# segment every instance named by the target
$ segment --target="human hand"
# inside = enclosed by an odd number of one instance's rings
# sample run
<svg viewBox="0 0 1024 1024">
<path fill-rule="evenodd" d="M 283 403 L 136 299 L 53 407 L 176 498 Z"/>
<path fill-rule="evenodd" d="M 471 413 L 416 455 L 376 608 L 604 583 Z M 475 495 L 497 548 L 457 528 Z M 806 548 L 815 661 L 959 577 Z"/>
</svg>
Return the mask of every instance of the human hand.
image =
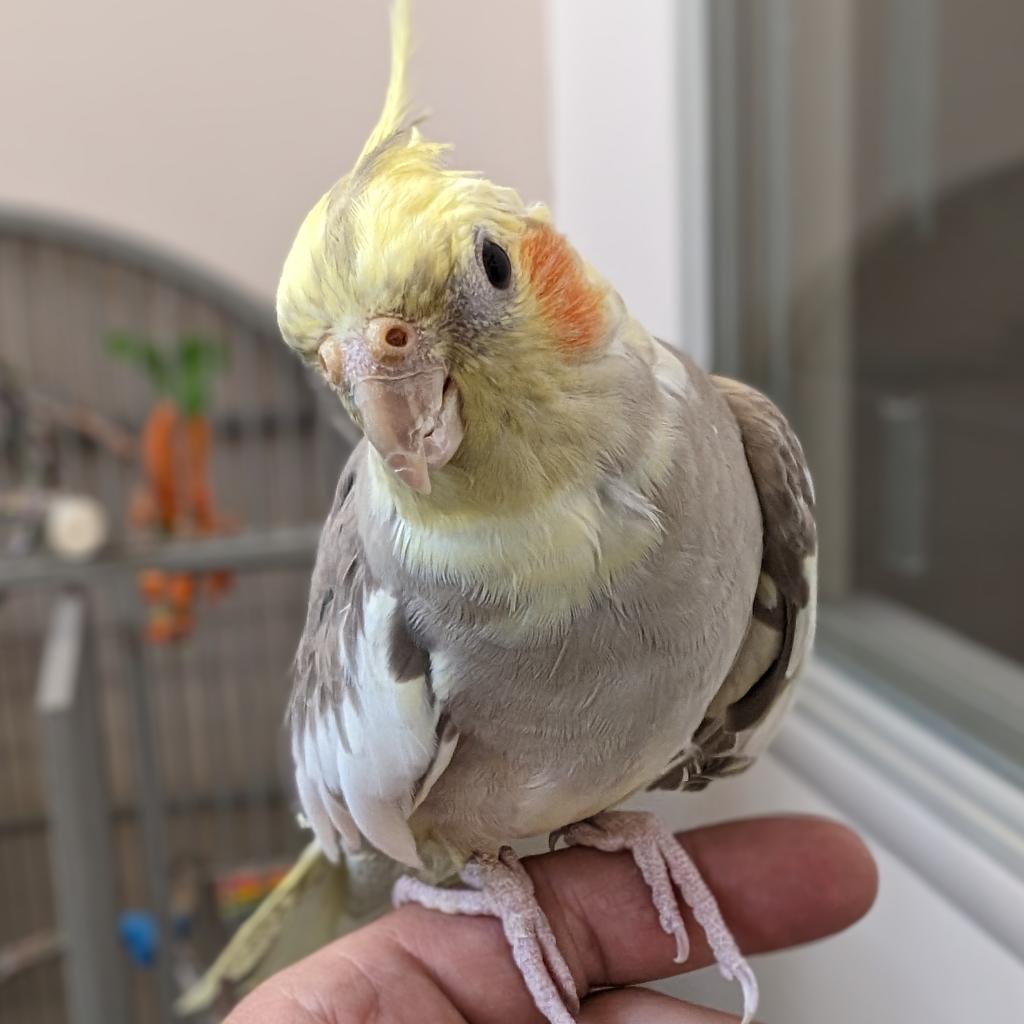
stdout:
<svg viewBox="0 0 1024 1024">
<path fill-rule="evenodd" d="M 486 917 L 450 917 L 408 904 L 270 978 L 239 1005 L 225 1024 L 524 1024 L 543 1024 L 510 956 L 500 922 Z M 580 1024 L 726 1024 L 736 1018 L 631 986 L 709 965 L 713 961 L 700 926 L 686 916 L 692 951 L 685 965 L 674 964 L 675 941 L 661 930 L 647 889 L 629 855 L 572 849 L 524 860 L 582 998 Z M 875 864 L 861 841 L 846 828 L 816 818 L 761 818 L 699 829 L 679 836 L 717 898 L 724 917 L 745 954 L 780 949 L 823 937 L 850 925 L 869 909 L 877 889 Z M 611 985 L 613 990 L 586 995 Z"/>
</svg>

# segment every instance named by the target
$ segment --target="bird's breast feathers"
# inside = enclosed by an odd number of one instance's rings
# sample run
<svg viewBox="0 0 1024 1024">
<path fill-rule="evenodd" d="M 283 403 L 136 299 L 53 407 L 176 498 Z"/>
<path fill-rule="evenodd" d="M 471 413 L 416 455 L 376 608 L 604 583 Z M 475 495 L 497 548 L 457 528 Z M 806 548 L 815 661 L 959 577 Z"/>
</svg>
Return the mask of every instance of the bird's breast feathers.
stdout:
<svg viewBox="0 0 1024 1024">
<path fill-rule="evenodd" d="M 813 581 L 805 583 L 814 548 L 811 496 L 798 446 L 774 406 L 748 389 L 692 377 L 685 365 L 655 351 L 650 370 L 659 392 L 672 402 L 654 403 L 647 445 L 627 473 L 597 474 L 593 486 L 555 491 L 547 501 L 505 517 L 448 517 L 444 523 L 413 523 L 396 514 L 380 463 L 364 444 L 355 453 L 323 535 L 300 655 L 292 724 L 300 797 L 325 850 L 359 835 L 404 864 L 419 864 L 419 826 L 438 810 L 445 825 L 500 844 L 502 827 L 527 827 L 515 815 L 537 802 L 530 823 L 623 798 L 627 774 L 632 789 L 666 773 L 665 786 L 727 772 L 748 762 L 759 738 L 771 732 L 813 634 Z M 690 407 L 690 430 L 658 418 L 660 409 Z M 777 599 L 755 601 L 764 530 L 764 591 Z M 516 736 L 533 751 L 533 767 L 517 764 Z M 534 793 L 525 782 L 539 769 L 551 779 Z M 585 762 L 595 772 L 582 783 L 573 764 Z M 665 487 L 685 491 L 664 504 Z M 494 812 L 496 785 L 505 814 Z"/>
<path fill-rule="evenodd" d="M 376 518 L 382 530 L 391 532 L 395 550 L 405 570 L 415 577 L 455 584 L 480 603 L 507 607 L 510 613 L 503 626 L 508 630 L 556 629 L 599 594 L 606 592 L 616 577 L 656 548 L 662 533 L 659 513 L 651 501 L 626 479 L 610 479 L 593 488 L 569 489 L 556 493 L 539 505 L 506 518 L 452 517 L 444 524 L 413 524 L 392 514 L 381 494 Z"/>
<path fill-rule="evenodd" d="M 599 473 L 547 493 L 542 499 L 506 515 L 479 514 L 471 510 L 429 520 L 412 520 L 397 514 L 389 471 L 371 449 L 366 460 L 368 528 L 387 534 L 394 554 L 414 578 L 455 584 L 475 600 L 508 608 L 511 613 L 504 625 L 510 640 L 518 631 L 557 630 L 598 599 L 611 593 L 617 580 L 650 555 L 663 540 L 665 523 L 655 495 L 679 469 L 678 418 L 680 406 L 692 397 L 692 382 L 684 362 L 660 345 L 653 345 L 633 321 L 622 330 L 622 345 L 642 345 L 652 387 L 643 447 L 629 466 Z"/>
</svg>

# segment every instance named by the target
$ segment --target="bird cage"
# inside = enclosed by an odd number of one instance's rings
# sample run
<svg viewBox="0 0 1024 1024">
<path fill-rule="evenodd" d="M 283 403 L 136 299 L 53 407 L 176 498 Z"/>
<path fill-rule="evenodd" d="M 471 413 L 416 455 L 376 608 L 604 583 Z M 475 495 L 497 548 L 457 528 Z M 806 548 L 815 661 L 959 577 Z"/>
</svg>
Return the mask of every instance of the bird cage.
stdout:
<svg viewBox="0 0 1024 1024">
<path fill-rule="evenodd" d="M 299 847 L 280 734 L 290 663 L 300 630 L 317 534 L 354 436 L 334 419 L 336 406 L 281 343 L 271 311 L 179 262 L 101 234 L 37 218 L 0 213 L 0 849 L 0 1020 L 33 1024 L 103 1020 L 168 1021 L 173 992 L 195 966 L 182 951 L 231 927 L 217 914 L 216 887 L 233 872 L 270 873 Z M 209 408 L 210 480 L 226 528 L 211 535 L 140 535 L 128 513 L 140 482 L 139 439 L 154 397 L 136 370 L 111 356 L 106 341 L 114 332 L 132 332 L 169 351 L 183 335 L 213 339 L 228 357 Z M 107 522 L 105 547 L 89 560 L 70 560 L 51 549 L 46 524 L 18 517 L 18 500 L 69 494 L 89 499 Z M 216 573 L 227 590 L 194 596 L 188 630 L 172 643 L 156 644 L 146 640 L 147 605 L 138 587 L 142 573 L 155 571 L 199 582 Z M 100 967 L 112 971 L 117 982 L 100 986 Z M 139 935 L 140 922 L 155 922 L 152 936 Z"/>
</svg>

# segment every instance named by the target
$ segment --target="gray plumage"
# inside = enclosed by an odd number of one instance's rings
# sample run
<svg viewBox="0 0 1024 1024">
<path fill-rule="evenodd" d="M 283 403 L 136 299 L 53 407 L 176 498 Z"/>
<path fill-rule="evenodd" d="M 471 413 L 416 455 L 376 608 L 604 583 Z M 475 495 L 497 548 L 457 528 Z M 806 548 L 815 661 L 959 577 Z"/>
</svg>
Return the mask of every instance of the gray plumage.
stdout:
<svg viewBox="0 0 1024 1024">
<path fill-rule="evenodd" d="M 549 832 L 613 806 L 643 787 L 694 788 L 748 766 L 773 733 L 813 637 L 815 535 L 811 484 L 799 443 L 776 408 L 753 388 L 705 374 L 689 360 L 653 345 L 645 366 L 633 368 L 666 416 L 638 416 L 637 445 L 653 445 L 659 422 L 669 422 L 672 471 L 648 491 L 631 479 L 628 463 L 608 467 L 588 498 L 596 509 L 595 572 L 600 573 L 603 548 L 631 530 L 656 530 L 657 540 L 643 556 L 607 575 L 586 601 L 556 609 L 543 587 L 468 586 L 465 578 L 410 562 L 396 511 L 380 514 L 367 444 L 357 446 L 344 472 L 320 542 L 290 715 L 302 803 L 327 853 L 337 856 L 336 833 L 351 845 L 362 835 L 385 853 L 415 867 L 427 860 L 440 873 L 517 838 Z"/>
</svg>

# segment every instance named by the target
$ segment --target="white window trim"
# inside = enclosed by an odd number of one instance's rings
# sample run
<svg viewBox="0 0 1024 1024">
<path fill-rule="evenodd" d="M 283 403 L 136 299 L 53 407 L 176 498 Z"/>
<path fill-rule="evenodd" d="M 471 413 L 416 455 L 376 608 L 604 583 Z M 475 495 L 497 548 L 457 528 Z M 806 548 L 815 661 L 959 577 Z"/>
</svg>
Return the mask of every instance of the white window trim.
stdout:
<svg viewBox="0 0 1024 1024">
<path fill-rule="evenodd" d="M 900 699 L 919 708 L 918 717 L 932 718 L 935 730 L 955 736 L 958 747 L 974 747 L 977 758 L 986 761 L 1024 790 L 1024 765 L 1019 762 L 1024 743 L 1024 670 L 1018 664 L 912 609 L 878 595 L 859 593 L 822 607 L 819 617 L 818 650 L 867 682 L 898 692 Z"/>
<path fill-rule="evenodd" d="M 545 8 L 551 103 L 549 129 L 555 222 L 588 260 L 618 288 L 633 313 L 651 332 L 691 354 L 703 366 L 711 365 L 710 197 L 708 129 L 707 0 L 647 0 L 642 5 L 615 0 L 552 0 Z M 679 139 L 696 140 L 694 145 L 679 146 Z"/>
<path fill-rule="evenodd" d="M 1024 792 L 897 707 L 861 685 L 837 667 L 816 657 L 801 685 L 802 691 L 772 753 L 792 771 L 834 803 L 855 825 L 867 831 L 1018 957 L 1024 960 Z"/>
</svg>

